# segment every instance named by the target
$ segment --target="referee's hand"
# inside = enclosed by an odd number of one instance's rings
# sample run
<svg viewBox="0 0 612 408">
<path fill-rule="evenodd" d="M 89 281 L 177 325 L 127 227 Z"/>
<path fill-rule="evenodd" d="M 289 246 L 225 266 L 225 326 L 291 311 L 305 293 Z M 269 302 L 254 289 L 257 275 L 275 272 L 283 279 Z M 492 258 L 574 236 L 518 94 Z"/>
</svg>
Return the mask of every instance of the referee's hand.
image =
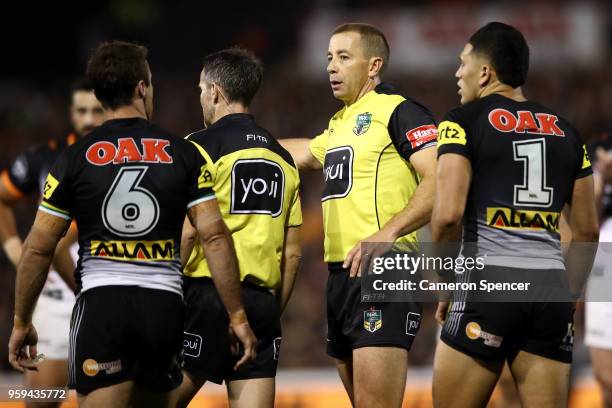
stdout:
<svg viewBox="0 0 612 408">
<path fill-rule="evenodd" d="M 37 346 L 38 338 L 37 333 L 32 323 L 26 324 L 21 323 L 16 317 L 14 324 L 8 347 L 9 349 L 9 362 L 13 368 L 23 373 L 26 369 L 31 370 L 37 370 Z"/>
<path fill-rule="evenodd" d="M 234 370 L 238 370 L 242 366 L 254 360 L 256 356 L 256 350 L 257 340 L 246 318 L 244 322 L 236 323 L 230 323 L 230 334 L 231 338 L 230 342 L 233 354 L 237 354 L 240 348 L 238 344 L 239 342 L 242 346 L 244 353 L 238 362 L 234 365 Z"/>
<path fill-rule="evenodd" d="M 343 263 L 343 268 L 349 269 L 349 277 L 353 278 L 362 276 L 362 269 L 368 271 L 370 267 L 372 259 L 383 255 L 393 248 L 393 244 L 396 238 L 386 230 L 382 229 L 369 237 L 357 243 L 348 253 Z M 362 252 L 362 245 L 367 245 L 366 249 L 367 253 Z"/>
</svg>

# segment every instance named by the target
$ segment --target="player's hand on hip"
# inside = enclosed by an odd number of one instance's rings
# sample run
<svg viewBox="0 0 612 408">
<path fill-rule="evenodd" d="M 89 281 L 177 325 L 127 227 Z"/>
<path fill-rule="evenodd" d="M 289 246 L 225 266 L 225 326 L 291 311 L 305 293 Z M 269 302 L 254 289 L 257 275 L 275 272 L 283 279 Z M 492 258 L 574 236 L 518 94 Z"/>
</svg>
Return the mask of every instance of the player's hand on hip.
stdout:
<svg viewBox="0 0 612 408">
<path fill-rule="evenodd" d="M 379 231 L 367 238 L 357 243 L 349 252 L 343 263 L 343 268 L 350 268 L 349 276 L 353 278 L 362 276 L 362 268 L 365 267 L 368 271 L 372 259 L 383 255 L 390 250 L 393 246 L 395 239 L 392 235 L 383 229 Z"/>
<path fill-rule="evenodd" d="M 36 330 L 32 324 L 32 323 L 25 324 L 20 322 L 16 317 L 9 343 L 9 362 L 13 368 L 23 373 L 26 369 L 31 370 L 37 370 L 38 361 L 37 360 L 37 346 L 38 338 Z"/>
<path fill-rule="evenodd" d="M 448 301 L 439 301 L 437 309 L 435 313 L 435 318 L 439 325 L 444 325 L 446 318 L 447 313 L 450 302 Z"/>
</svg>

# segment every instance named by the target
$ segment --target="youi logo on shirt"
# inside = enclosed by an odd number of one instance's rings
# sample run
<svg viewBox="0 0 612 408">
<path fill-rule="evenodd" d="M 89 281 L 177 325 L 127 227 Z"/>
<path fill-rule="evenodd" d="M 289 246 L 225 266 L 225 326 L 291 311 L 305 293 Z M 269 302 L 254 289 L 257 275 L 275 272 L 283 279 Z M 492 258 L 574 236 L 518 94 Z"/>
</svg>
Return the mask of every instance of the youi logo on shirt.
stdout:
<svg viewBox="0 0 612 408">
<path fill-rule="evenodd" d="M 325 157 L 323 169 L 324 174 L 325 186 L 322 197 L 322 201 L 334 198 L 341 198 L 348 195 L 352 187 L 352 172 L 354 152 L 351 146 L 344 146 L 328 150 Z"/>
<path fill-rule="evenodd" d="M 282 167 L 275 162 L 264 159 L 242 159 L 236 161 L 232 169 L 231 194 L 231 206 L 230 213 L 235 214 L 269 214 L 273 217 L 276 217 L 282 213 L 285 182 L 285 176 Z"/>
</svg>

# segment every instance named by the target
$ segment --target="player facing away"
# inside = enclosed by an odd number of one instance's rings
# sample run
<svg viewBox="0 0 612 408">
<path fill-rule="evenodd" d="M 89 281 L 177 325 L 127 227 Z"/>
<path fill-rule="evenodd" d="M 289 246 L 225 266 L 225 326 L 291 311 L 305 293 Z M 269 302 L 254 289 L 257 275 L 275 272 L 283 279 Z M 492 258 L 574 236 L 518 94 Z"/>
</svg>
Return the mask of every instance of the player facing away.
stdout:
<svg viewBox="0 0 612 408">
<path fill-rule="evenodd" d="M 342 101 L 345 106 L 332 117 L 326 130 L 314 139 L 286 139 L 280 141 L 291 153 L 300 169 L 323 170 L 325 185 L 322 200 L 325 241 L 325 260 L 330 272 L 327 285 L 328 354 L 336 360 L 337 369 L 353 405 L 357 407 L 401 407 L 406 379 L 409 350 L 420 324 L 421 304 L 410 302 L 362 302 L 360 268 L 362 243 L 417 242 L 416 231 L 429 222 L 433 204 L 436 158 L 436 143 L 437 129 L 431 113 L 422 105 L 401 95 L 381 78 L 389 59 L 389 46 L 382 32 L 371 25 L 356 23 L 342 25 L 336 28 L 329 42 L 327 72 L 334 97 Z"/>
<path fill-rule="evenodd" d="M 73 131 L 61 140 L 51 139 L 46 143 L 30 148 L 18 156 L 7 169 L 3 171 L 0 180 L 0 238 L 7 256 L 16 268 L 21 255 L 23 245 L 17 233 L 12 207 L 28 194 L 42 195 L 46 177 L 54 162 L 67 147 L 86 135 L 103 122 L 104 114 L 102 106 L 95 96 L 90 84 L 85 78 L 75 82 L 71 90 L 70 119 Z M 72 228 L 58 246 L 59 249 L 54 257 L 52 268 L 46 281 L 33 316 L 33 323 L 38 329 L 40 350 L 45 356 L 45 360 L 38 365 L 38 370 L 27 370 L 25 374 L 25 386 L 31 388 L 65 387 L 68 381 L 68 359 L 70 318 L 75 299 L 73 291 L 75 289 L 74 274 L 75 262 L 69 252 L 76 238 L 76 230 Z M 50 407 L 60 406 L 58 402 L 33 403 L 28 401 L 25 406 Z"/>
<path fill-rule="evenodd" d="M 106 110 L 107 120 L 87 137 L 77 142 L 63 152 L 47 177 L 42 201 L 33 226 L 24 245 L 24 253 L 17 272 L 14 328 L 9 345 L 9 360 L 17 370 L 36 367 L 33 359 L 37 353 L 37 335 L 31 319 L 33 309 L 44 283 L 55 246 L 73 218 L 77 223 L 80 248 L 77 270 L 77 298 L 72 317 L 70 335 L 69 386 L 77 390 L 80 405 L 87 407 L 169 406 L 170 391 L 181 383 L 184 308 L 181 285 L 180 244 L 181 231 L 186 212 L 197 229 L 221 297 L 229 313 L 230 327 L 244 346 L 246 362 L 253 356 L 255 339 L 247 323 L 241 297 L 237 268 L 230 236 L 222 220 L 213 191 L 203 183 L 206 164 L 194 145 L 150 123 L 153 105 L 153 89 L 146 48 L 130 43 L 116 41 L 101 44 L 89 60 L 87 74 L 98 98 Z"/>
<path fill-rule="evenodd" d="M 237 357 L 231 354 L 231 339 L 228 335 L 228 317 L 212 284 L 208 256 L 197 241 L 193 246 L 194 229 L 187 223 L 183 231 L 182 258 L 189 259 L 184 269 L 184 286 L 186 305 L 184 381 L 179 390 L 179 406 L 186 406 L 206 380 L 218 383 L 226 382 L 230 407 L 274 408 L 276 370 L 280 353 L 281 337 L 280 316 L 290 297 L 301 256 L 299 230 L 302 220 L 299 192 L 299 174 L 292 158 L 270 133 L 257 124 L 249 112 L 249 106 L 261 83 L 263 70 L 261 62 L 247 50 L 232 48 L 205 56 L 199 84 L 205 129 L 189 135 L 187 139 L 197 144 L 208 165 L 205 184 L 214 190 L 225 222 L 231 232 L 237 255 L 246 313 L 257 339 L 256 359 L 236 371 Z"/>
<path fill-rule="evenodd" d="M 475 242 L 478 250 L 487 254 L 483 278 L 489 273 L 519 274 L 528 271 L 531 276 L 546 270 L 564 271 L 566 267 L 561 250 L 558 222 L 544 223 L 528 222 L 528 218 L 558 220 L 565 205 L 569 205 L 573 242 L 591 243 L 597 241 L 598 231 L 591 166 L 578 132 L 570 123 L 548 108 L 525 98 L 521 89 L 526 79 L 529 63 L 529 49 L 521 33 L 509 25 L 493 21 L 474 33 L 460 54 L 460 66 L 456 73 L 462 106 L 450 111 L 439 126 L 436 198 L 432 218 L 432 233 L 434 242 L 458 242 L 463 221 L 463 242 Z M 435 407 L 485 407 L 505 362 L 508 362 L 524 407 L 567 407 L 573 339 L 573 304 L 568 302 L 494 303 L 469 302 L 440 303 L 435 318 L 444 324 L 434 361 L 433 399 Z M 493 218 L 499 214 L 515 213 L 523 222 L 511 225 Z M 529 254 L 525 247 L 538 248 Z"/>
</svg>

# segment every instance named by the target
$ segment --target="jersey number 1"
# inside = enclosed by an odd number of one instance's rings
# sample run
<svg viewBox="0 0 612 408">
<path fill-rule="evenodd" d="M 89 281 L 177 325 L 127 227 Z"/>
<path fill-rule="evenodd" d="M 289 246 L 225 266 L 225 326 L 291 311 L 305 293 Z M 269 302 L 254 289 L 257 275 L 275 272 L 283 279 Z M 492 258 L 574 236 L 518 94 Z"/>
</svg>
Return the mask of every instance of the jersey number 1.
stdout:
<svg viewBox="0 0 612 408">
<path fill-rule="evenodd" d="M 524 164 L 523 183 L 514 186 L 514 206 L 548 207 L 552 204 L 553 196 L 553 188 L 546 187 L 546 144 L 544 139 L 535 139 L 537 140 L 513 141 L 514 161 L 522 161 Z"/>
<path fill-rule="evenodd" d="M 139 185 L 149 167 L 122 167 L 117 175 L 103 202 L 102 211 L 102 216 L 105 227 L 116 235 L 133 237 L 144 235 L 151 231 L 157 223 L 159 218 L 159 203 L 152 193 Z"/>
</svg>

